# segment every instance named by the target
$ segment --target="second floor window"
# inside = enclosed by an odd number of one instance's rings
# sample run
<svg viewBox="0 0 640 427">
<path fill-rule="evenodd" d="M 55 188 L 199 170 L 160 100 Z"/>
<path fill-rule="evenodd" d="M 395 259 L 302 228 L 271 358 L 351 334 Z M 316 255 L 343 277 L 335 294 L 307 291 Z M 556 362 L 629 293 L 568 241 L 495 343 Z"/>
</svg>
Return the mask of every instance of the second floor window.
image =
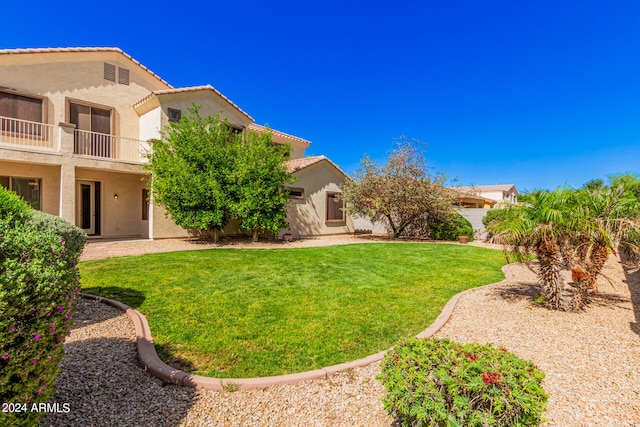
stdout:
<svg viewBox="0 0 640 427">
<path fill-rule="evenodd" d="M 43 98 L 32 97 L 10 92 L 0 91 L 0 122 L 0 130 L 17 134 L 28 135 L 41 135 L 42 127 L 39 123 L 43 123 Z M 33 123 L 25 123 L 21 121 L 31 122 Z"/>
</svg>

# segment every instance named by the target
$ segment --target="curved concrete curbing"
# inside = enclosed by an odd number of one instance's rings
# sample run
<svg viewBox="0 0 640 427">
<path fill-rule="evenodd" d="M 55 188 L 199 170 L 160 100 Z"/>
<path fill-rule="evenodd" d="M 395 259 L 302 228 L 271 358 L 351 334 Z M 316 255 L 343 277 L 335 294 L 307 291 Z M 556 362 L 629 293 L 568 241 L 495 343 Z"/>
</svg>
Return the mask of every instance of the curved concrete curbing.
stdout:
<svg viewBox="0 0 640 427">
<path fill-rule="evenodd" d="M 138 357 L 144 369 L 151 374 L 169 383 L 201 389 L 207 389 L 221 391 L 230 386 L 242 389 L 255 389 L 282 384 L 291 384 L 303 381 L 324 378 L 330 375 L 358 367 L 362 367 L 382 360 L 388 350 L 382 351 L 364 358 L 311 371 L 293 374 L 266 377 L 250 378 L 213 378 L 189 374 L 174 368 L 166 364 L 158 357 L 146 317 L 138 311 L 118 301 L 103 297 L 82 293 L 81 295 L 85 298 L 102 302 L 124 311 L 133 323 L 137 338 Z M 449 300 L 436 320 L 425 330 L 415 337 L 420 338 L 427 338 L 432 336 L 444 326 L 450 318 L 459 299 L 464 295 L 482 288 L 501 284 L 509 280 L 513 275 L 507 264 L 501 269 L 505 275 L 505 279 L 499 282 L 466 290 L 455 295 Z"/>
</svg>

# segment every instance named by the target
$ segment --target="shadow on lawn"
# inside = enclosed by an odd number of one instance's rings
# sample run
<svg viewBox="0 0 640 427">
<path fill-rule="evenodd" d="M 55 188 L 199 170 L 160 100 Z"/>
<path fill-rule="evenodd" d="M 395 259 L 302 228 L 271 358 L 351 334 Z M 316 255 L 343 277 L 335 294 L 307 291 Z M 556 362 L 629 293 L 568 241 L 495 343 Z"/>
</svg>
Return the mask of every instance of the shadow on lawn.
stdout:
<svg viewBox="0 0 640 427">
<path fill-rule="evenodd" d="M 72 334 L 64 346 L 65 354 L 62 361 L 60 374 L 56 381 L 56 391 L 49 403 L 69 404 L 69 412 L 48 413 L 44 422 L 44 426 L 130 426 L 134 425 L 175 426 L 181 422 L 195 402 L 195 389 L 168 384 L 144 371 L 138 361 L 135 337 L 129 337 L 131 331 L 113 323 L 115 318 L 123 314 L 120 310 L 94 300 L 80 299 L 78 303 Z"/>
<path fill-rule="evenodd" d="M 630 322 L 630 327 L 632 331 L 639 335 L 640 335 L 640 268 L 637 261 L 635 262 L 623 253 L 621 253 L 621 259 L 626 280 L 625 280 L 630 292 L 632 305 L 635 318 L 635 322 Z"/>
</svg>

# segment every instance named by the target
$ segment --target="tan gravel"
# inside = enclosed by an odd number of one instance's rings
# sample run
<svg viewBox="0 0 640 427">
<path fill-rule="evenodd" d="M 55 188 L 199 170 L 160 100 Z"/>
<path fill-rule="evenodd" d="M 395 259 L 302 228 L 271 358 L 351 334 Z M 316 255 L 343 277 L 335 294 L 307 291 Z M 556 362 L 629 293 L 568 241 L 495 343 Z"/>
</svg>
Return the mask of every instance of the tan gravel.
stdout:
<svg viewBox="0 0 640 427">
<path fill-rule="evenodd" d="M 127 317 L 116 309 L 97 302 L 81 300 L 74 330 L 65 344 L 65 355 L 53 402 L 71 403 L 70 413 L 49 414 L 45 426 L 76 426 L 99 425 L 122 426 L 392 426 L 392 420 L 386 414 L 380 401 L 384 388 L 374 379 L 380 369 L 377 363 L 323 379 L 256 390 L 218 392 L 192 389 L 165 384 L 144 372 L 137 362 L 133 328 Z M 593 304 L 581 313 L 565 313 L 550 311 L 534 304 L 532 300 L 537 290 L 534 274 L 524 265 L 509 266 L 511 280 L 471 292 L 460 299 L 451 319 L 437 335 L 463 341 L 492 342 L 506 347 L 521 357 L 534 361 L 547 375 L 544 386 L 550 396 L 546 417 L 550 426 L 640 426 L 640 273 L 630 268 L 624 268 L 619 259 L 611 257 L 605 271 L 612 284 L 603 281 Z M 101 254 L 108 257 L 118 252 L 104 250 L 104 246 L 118 244 L 102 243 Z M 84 256 L 90 257 L 95 246 L 90 245 Z M 156 248 L 166 247 L 166 242 Z"/>
</svg>

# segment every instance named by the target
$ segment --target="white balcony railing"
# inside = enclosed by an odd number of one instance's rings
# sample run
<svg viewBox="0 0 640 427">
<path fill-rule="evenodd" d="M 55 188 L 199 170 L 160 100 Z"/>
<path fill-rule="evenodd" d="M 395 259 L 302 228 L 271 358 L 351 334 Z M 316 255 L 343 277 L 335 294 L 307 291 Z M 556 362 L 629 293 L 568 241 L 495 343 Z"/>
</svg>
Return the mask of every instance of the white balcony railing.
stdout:
<svg viewBox="0 0 640 427">
<path fill-rule="evenodd" d="M 60 150 L 57 138 L 54 138 L 54 126 L 40 123 L 4 117 L 0 116 L 0 145 L 6 145 L 14 147 L 21 147 L 46 151 L 52 151 L 56 152 Z"/>
<path fill-rule="evenodd" d="M 73 153 L 99 158 L 139 163 L 143 163 L 146 159 L 146 155 L 150 149 L 149 143 L 144 141 L 105 134 L 80 130 L 75 129 L 73 143 Z M 52 152 L 61 152 L 61 143 L 70 144 L 70 140 L 54 131 L 56 126 L 0 116 L 0 146 Z"/>
<path fill-rule="evenodd" d="M 88 156 L 142 163 L 145 159 L 148 148 L 148 144 L 143 141 L 100 133 L 78 130 L 74 130 L 74 153 Z"/>
</svg>

